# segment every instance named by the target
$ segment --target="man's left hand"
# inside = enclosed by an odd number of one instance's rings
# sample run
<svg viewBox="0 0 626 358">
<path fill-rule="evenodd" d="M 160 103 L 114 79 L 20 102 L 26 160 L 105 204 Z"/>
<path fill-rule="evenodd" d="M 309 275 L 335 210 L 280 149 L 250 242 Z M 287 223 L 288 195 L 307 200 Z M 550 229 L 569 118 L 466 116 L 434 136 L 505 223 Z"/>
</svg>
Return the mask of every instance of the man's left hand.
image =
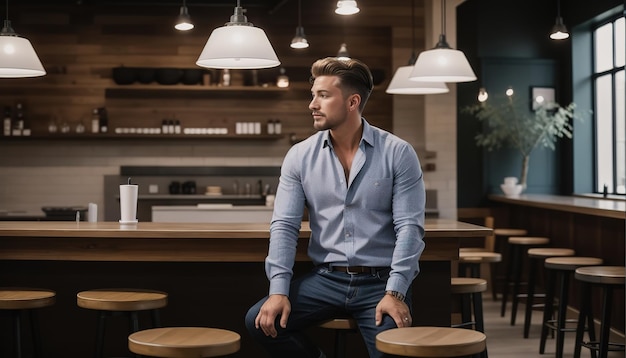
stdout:
<svg viewBox="0 0 626 358">
<path fill-rule="evenodd" d="M 375 318 L 377 327 L 382 323 L 383 314 L 388 314 L 392 318 L 393 318 L 398 328 L 405 327 L 410 327 L 412 324 L 412 318 L 407 304 L 390 295 L 385 294 L 384 296 L 378 304 L 376 308 Z"/>
</svg>

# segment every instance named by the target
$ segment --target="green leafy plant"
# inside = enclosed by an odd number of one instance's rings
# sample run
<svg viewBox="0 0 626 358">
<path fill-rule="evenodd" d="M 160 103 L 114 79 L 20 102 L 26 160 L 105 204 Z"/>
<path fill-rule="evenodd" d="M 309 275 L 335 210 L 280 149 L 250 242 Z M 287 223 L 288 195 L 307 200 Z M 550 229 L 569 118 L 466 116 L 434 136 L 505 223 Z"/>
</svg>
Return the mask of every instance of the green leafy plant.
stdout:
<svg viewBox="0 0 626 358">
<path fill-rule="evenodd" d="M 475 136 L 476 144 L 485 148 L 490 151 L 499 149 L 504 146 L 508 146 L 518 150 L 522 157 L 522 167 L 520 179 L 520 184 L 526 188 L 530 156 L 534 149 L 540 146 L 554 150 L 555 144 L 559 138 L 572 138 L 572 125 L 573 119 L 583 120 L 575 111 L 576 105 L 572 103 L 565 107 L 561 107 L 558 103 L 547 103 L 540 106 L 533 112 L 526 110 L 518 104 L 511 95 L 506 102 L 500 105 L 493 106 L 485 102 L 465 107 L 462 111 L 471 114 L 484 124 L 484 132 Z"/>
</svg>

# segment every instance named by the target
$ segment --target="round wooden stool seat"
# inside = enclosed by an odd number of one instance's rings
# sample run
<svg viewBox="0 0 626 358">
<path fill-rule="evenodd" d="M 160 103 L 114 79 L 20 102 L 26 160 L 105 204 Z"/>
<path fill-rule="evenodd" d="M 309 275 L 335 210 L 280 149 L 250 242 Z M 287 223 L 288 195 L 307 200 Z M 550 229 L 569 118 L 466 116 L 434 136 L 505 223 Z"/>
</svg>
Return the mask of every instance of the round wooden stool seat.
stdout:
<svg viewBox="0 0 626 358">
<path fill-rule="evenodd" d="M 473 330 L 461 328 L 437 327 L 405 327 L 392 329 L 379 333 L 376 337 L 376 348 L 380 351 L 385 353 L 408 357 L 451 357 L 466 356 L 479 353 L 484 351 L 486 347 L 486 337 L 483 333 Z"/>
<path fill-rule="evenodd" d="M 202 327 L 169 327 L 165 328 L 157 328 L 144 330 L 131 334 L 128 338 L 128 345 L 131 352 L 138 354 L 152 357 L 175 358 L 192 358 L 225 356 L 237 352 L 240 348 L 240 335 L 232 331 L 222 329 Z"/>
<path fill-rule="evenodd" d="M 500 262 L 502 259 L 502 255 L 496 252 L 478 251 L 459 251 L 459 262 L 476 263 L 485 263 Z"/>
<path fill-rule="evenodd" d="M 567 257 L 550 257 L 545 260 L 544 264 L 547 269 L 553 269 L 560 270 L 573 271 L 580 267 L 585 266 L 591 266 L 602 265 L 603 261 L 601 258 L 589 257 L 565 256 Z"/>
<path fill-rule="evenodd" d="M 532 248 L 528 250 L 528 257 L 538 259 L 543 259 L 551 257 L 570 256 L 574 256 L 576 252 L 572 249 L 564 248 Z"/>
<path fill-rule="evenodd" d="M 625 267 L 621 266 L 589 266 L 587 267 L 581 267 L 576 269 L 575 274 L 575 278 L 582 281 L 598 284 L 609 285 L 625 285 Z"/>
<path fill-rule="evenodd" d="M 51 290 L 35 288 L 9 287 L 0 287 L 0 309 L 7 310 L 15 310 L 32 309 L 50 306 L 55 303 L 56 293 Z"/>
<path fill-rule="evenodd" d="M 459 294 L 472 293 L 483 292 L 487 290 L 487 281 L 483 279 L 478 278 L 456 277 L 452 277 L 451 280 L 451 294 Z"/>
<path fill-rule="evenodd" d="M 353 330 L 357 329 L 357 325 L 355 320 L 351 318 L 336 318 L 323 322 L 318 326 L 322 328 L 332 329 L 349 330 Z"/>
<path fill-rule="evenodd" d="M 494 235 L 499 236 L 508 236 L 506 237 L 515 236 L 523 236 L 528 235 L 527 230 L 523 229 L 509 228 L 498 228 L 493 230 Z"/>
<path fill-rule="evenodd" d="M 77 304 L 79 307 L 96 310 L 113 311 L 137 311 L 158 309 L 166 306 L 167 302 L 168 294 L 160 291 L 137 289 L 116 288 L 114 289 L 97 289 L 79 292 L 77 295 Z"/>
<path fill-rule="evenodd" d="M 533 246 L 544 245 L 549 244 L 550 240 L 549 238 L 543 237 L 525 237 L 513 236 L 508 238 L 508 243 L 514 245 L 528 245 Z"/>
</svg>

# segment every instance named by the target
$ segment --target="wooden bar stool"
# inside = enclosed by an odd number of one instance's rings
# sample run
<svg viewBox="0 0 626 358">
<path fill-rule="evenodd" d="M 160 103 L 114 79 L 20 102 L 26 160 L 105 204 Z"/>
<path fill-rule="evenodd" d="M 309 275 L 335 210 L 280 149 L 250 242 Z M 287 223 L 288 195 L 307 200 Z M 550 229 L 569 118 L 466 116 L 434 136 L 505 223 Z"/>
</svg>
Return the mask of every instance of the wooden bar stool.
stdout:
<svg viewBox="0 0 626 358">
<path fill-rule="evenodd" d="M 454 277 L 451 280 L 451 293 L 458 296 L 461 301 L 461 323 L 452 325 L 453 328 L 465 328 L 470 327 L 480 332 L 484 333 L 483 305 L 482 304 L 482 292 L 487 291 L 487 281 L 480 278 Z M 488 358 L 487 348 L 481 353 L 481 357 Z"/>
<path fill-rule="evenodd" d="M 140 289 L 114 288 L 116 289 L 98 289 L 79 292 L 77 295 L 77 306 L 84 308 L 99 311 L 96 339 L 95 357 L 103 357 L 105 328 L 106 318 L 115 315 L 124 315 L 128 317 L 130 325 L 129 329 L 130 333 L 139 331 L 139 323 L 138 312 L 145 311 L 150 313 L 152 320 L 152 327 L 160 327 L 159 309 L 166 306 L 168 297 L 167 293 L 159 291 Z"/>
<path fill-rule="evenodd" d="M 532 309 L 536 307 L 543 307 L 543 304 L 538 305 L 534 305 L 535 293 L 535 287 L 536 271 L 539 264 L 543 267 L 545 258 L 553 257 L 574 256 L 576 251 L 566 248 L 532 248 L 528 250 L 529 266 L 529 271 L 528 286 L 525 311 L 524 332 L 524 338 L 528 338 L 532 317 Z M 545 297 L 545 294 L 541 296 Z"/>
<path fill-rule="evenodd" d="M 625 267 L 621 266 L 588 266 L 575 269 L 575 279 L 581 282 L 582 303 L 576 333 L 574 356 L 576 358 L 580 357 L 581 346 L 588 348 L 593 352 L 597 351 L 600 358 L 606 358 L 609 351 L 625 351 L 624 343 L 614 343 L 609 341 L 611 318 L 611 312 L 614 289 L 624 289 L 625 281 Z M 591 291 L 593 286 L 602 288 L 602 310 L 599 341 L 596 341 L 595 333 L 592 328 L 594 324 L 593 319 L 591 300 Z M 589 329 L 589 341 L 584 343 L 583 339 L 585 328 L 585 320 Z"/>
<path fill-rule="evenodd" d="M 469 356 L 483 352 L 486 348 L 486 337 L 484 333 L 469 329 L 446 327 L 427 327 L 407 327 L 390 329 L 380 333 L 376 337 L 376 347 L 380 352 L 407 357 L 450 357 Z"/>
<path fill-rule="evenodd" d="M 56 295 L 55 291 L 44 289 L 16 287 L 4 287 L 0 289 L 0 310 L 6 310 L 11 312 L 13 321 L 15 357 L 22 358 L 21 326 L 21 314 L 24 313 L 28 315 L 31 327 L 31 331 L 33 342 L 33 348 L 35 357 L 42 357 L 42 346 L 37 317 L 35 310 L 41 308 L 50 306 L 55 303 Z"/>
<path fill-rule="evenodd" d="M 225 356 L 239 351 L 241 338 L 239 334 L 232 331 L 222 329 L 203 327 L 168 327 L 164 328 L 156 328 L 139 331 L 131 334 L 128 338 L 128 346 L 130 351 L 136 354 L 152 357 L 173 358 L 197 358 Z"/>
<path fill-rule="evenodd" d="M 510 324 L 515 326 L 518 303 L 519 301 L 520 286 L 522 285 L 521 278 L 521 274 L 523 270 L 523 264 L 526 251 L 530 248 L 547 245 L 550 241 L 549 238 L 543 237 L 518 237 L 514 236 L 508 238 L 509 251 L 510 253 L 509 260 L 503 293 L 501 311 L 501 318 L 505 314 L 508 295 L 510 285 L 514 286 L 511 298 L 512 307 Z"/>
<path fill-rule="evenodd" d="M 576 328 L 569 328 L 565 325 L 576 321 L 566 319 L 570 277 L 578 267 L 593 266 L 602 265 L 603 259 L 592 257 L 582 257 L 572 256 L 570 257 L 553 257 L 545 259 L 544 265 L 548 274 L 546 286 L 546 292 L 542 328 L 540 342 L 540 354 L 545 353 L 545 346 L 548 333 L 548 328 L 556 332 L 556 358 L 562 358 L 563 352 L 564 332 L 575 332 Z M 556 320 L 552 319 L 554 308 L 554 304 L 549 304 L 555 301 L 555 286 L 560 275 L 559 286 L 558 311 Z"/>
<path fill-rule="evenodd" d="M 493 265 L 493 268 L 504 266 L 504 275 L 502 271 L 498 277 L 497 272 L 493 280 L 492 294 L 496 301 L 498 287 L 500 287 L 501 292 L 504 293 L 504 286 L 507 285 L 506 278 L 506 271 L 508 268 L 508 263 L 510 262 L 508 242 L 508 237 L 520 237 L 528 235 L 528 230 L 517 228 L 495 228 L 493 231 L 494 243 L 494 247 L 493 251 L 502 254 L 502 260 L 500 264 Z M 500 316 L 504 316 L 503 312 Z"/>
<path fill-rule="evenodd" d="M 494 289 L 496 277 L 495 276 L 495 264 L 502 261 L 502 255 L 496 252 L 484 251 L 464 250 L 461 248 L 459 252 L 458 273 L 458 277 L 467 277 L 467 273 L 469 270 L 469 277 L 477 278 L 481 278 L 481 266 L 484 264 L 490 264 L 490 282 L 487 283 L 492 287 L 492 293 L 495 301 Z"/>
<path fill-rule="evenodd" d="M 337 358 L 346 358 L 346 337 L 347 333 L 353 333 L 357 332 L 358 327 L 356 322 L 354 319 L 346 317 L 347 318 L 337 318 L 326 321 L 320 324 L 319 327 L 327 329 L 331 329 L 335 330 L 334 357 Z"/>
</svg>

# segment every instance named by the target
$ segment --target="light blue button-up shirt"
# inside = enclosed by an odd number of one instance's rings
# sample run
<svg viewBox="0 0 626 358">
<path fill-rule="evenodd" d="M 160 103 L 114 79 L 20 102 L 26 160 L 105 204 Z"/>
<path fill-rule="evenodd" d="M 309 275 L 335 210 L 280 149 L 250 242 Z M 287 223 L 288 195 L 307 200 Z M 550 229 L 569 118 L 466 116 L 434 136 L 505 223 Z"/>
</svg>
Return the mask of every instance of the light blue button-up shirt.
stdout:
<svg viewBox="0 0 626 358">
<path fill-rule="evenodd" d="M 266 274 L 270 282 L 269 294 L 281 294 L 288 295 L 299 232 L 305 206 L 308 210 L 311 232 L 308 248 L 308 254 L 315 265 L 329 264 L 349 266 L 392 267 L 386 289 L 406 293 L 410 284 L 419 272 L 418 261 L 423 250 L 425 196 L 422 172 L 416 152 L 410 144 L 386 131 L 371 126 L 363 119 L 363 131 L 358 150 L 354 158 L 347 184 L 343 168 L 333 149 L 328 130 L 319 132 L 292 147 L 284 158 L 274 206 L 268 255 L 265 261 Z"/>
</svg>

